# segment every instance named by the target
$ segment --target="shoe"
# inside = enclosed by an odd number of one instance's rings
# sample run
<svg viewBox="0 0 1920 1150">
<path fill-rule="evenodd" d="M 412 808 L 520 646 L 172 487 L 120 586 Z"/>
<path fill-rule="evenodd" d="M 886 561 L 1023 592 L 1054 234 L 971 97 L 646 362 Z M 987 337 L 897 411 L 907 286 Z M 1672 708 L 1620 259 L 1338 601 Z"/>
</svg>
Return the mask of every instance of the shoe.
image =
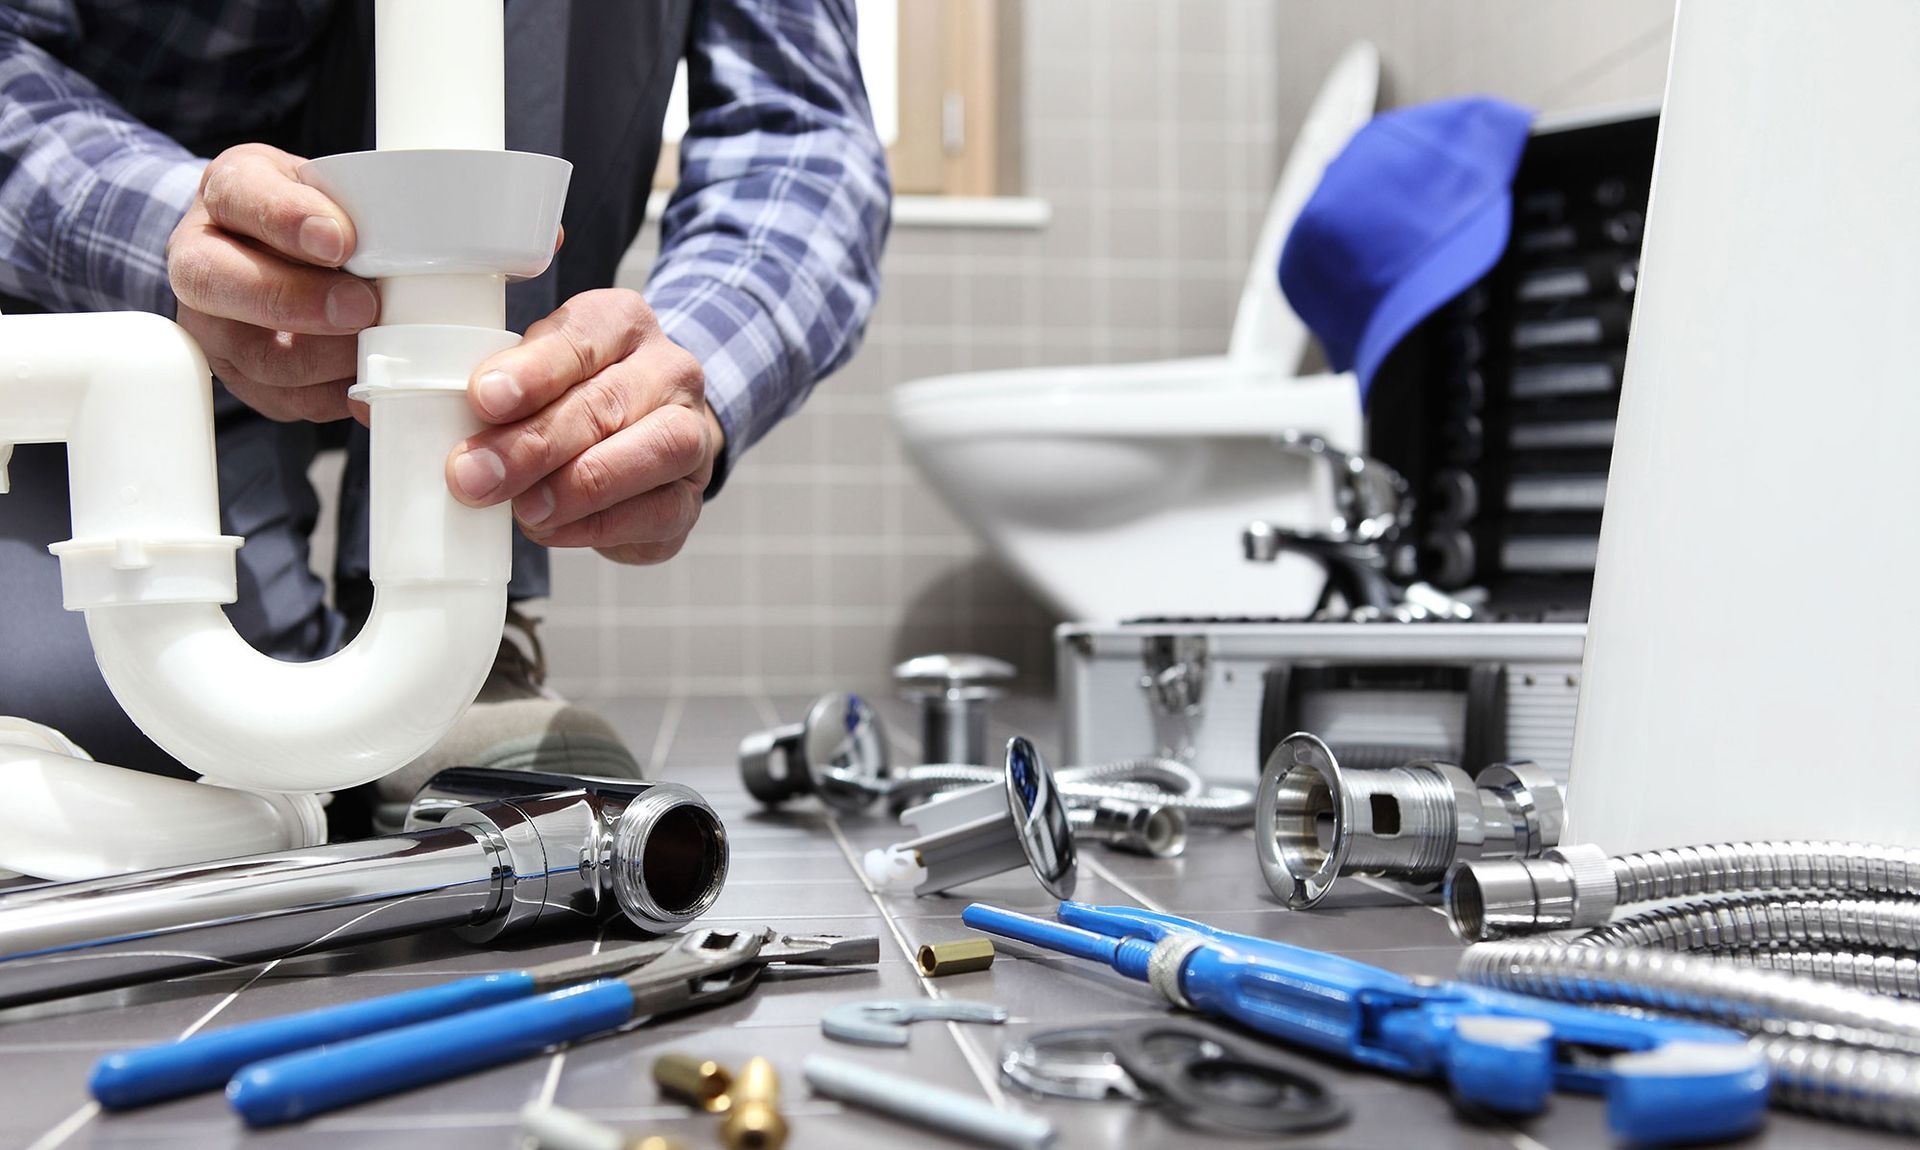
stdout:
<svg viewBox="0 0 1920 1150">
<path fill-rule="evenodd" d="M 494 665 L 474 702 L 440 741 L 422 756 L 375 782 L 374 831 L 385 835 L 402 830 L 408 806 L 418 789 L 437 772 L 454 766 L 541 771 L 599 777 L 641 778 L 643 769 L 610 724 L 598 714 L 567 701 L 546 686 L 547 666 L 534 621 L 509 605 L 500 648 Z"/>
</svg>

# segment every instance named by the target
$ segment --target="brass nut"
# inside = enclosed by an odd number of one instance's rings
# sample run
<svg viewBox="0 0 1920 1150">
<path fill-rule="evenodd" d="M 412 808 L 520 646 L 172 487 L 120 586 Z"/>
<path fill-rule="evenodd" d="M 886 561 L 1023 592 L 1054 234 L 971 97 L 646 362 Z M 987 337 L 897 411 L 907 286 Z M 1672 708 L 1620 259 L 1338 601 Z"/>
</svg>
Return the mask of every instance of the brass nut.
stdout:
<svg viewBox="0 0 1920 1150">
<path fill-rule="evenodd" d="M 933 977 L 984 970 L 989 968 L 995 956 L 995 949 L 991 940 L 986 938 L 970 938 L 921 945 L 917 953 L 917 965 L 923 975 Z"/>
<path fill-rule="evenodd" d="M 695 1058 L 687 1054 L 669 1053 L 656 1058 L 652 1068 L 653 1078 L 663 1093 L 711 1113 L 722 1113 L 730 1109 L 732 1077 L 725 1067 L 714 1061 Z"/>
<path fill-rule="evenodd" d="M 779 1109 L 777 1072 L 765 1057 L 754 1057 L 747 1062 L 734 1082 L 731 1092 L 732 1106 L 721 1126 L 722 1143 L 730 1150 L 780 1150 L 788 1137 L 788 1126 Z"/>
</svg>

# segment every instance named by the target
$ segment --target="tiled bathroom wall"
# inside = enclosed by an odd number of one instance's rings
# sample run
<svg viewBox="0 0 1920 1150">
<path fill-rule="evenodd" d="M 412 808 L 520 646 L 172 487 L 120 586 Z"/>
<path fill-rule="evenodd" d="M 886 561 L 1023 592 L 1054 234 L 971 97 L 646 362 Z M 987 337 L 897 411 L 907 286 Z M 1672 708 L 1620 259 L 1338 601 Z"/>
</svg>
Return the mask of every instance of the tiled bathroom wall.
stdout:
<svg viewBox="0 0 1920 1150">
<path fill-rule="evenodd" d="M 1252 245 L 1286 150 L 1321 79 L 1345 42 L 1364 35 L 1381 46 L 1386 106 L 1470 92 L 1488 92 L 1552 111 L 1659 98 L 1673 5 L 1661 0 L 1028 0 L 1023 3 L 1025 192 L 1048 202 L 1052 220 L 1037 230 L 895 228 L 885 261 L 883 297 L 858 357 L 818 388 L 806 409 L 749 453 L 678 559 L 655 569 L 619 567 L 589 553 L 558 554 L 545 634 L 557 688 L 577 696 L 811 691 L 831 686 L 875 687 L 896 659 L 938 649 L 979 650 L 1011 658 L 1037 686 L 1051 676 L 1050 616 L 995 565 L 915 474 L 887 420 L 887 389 L 924 376 L 1030 365 L 1110 362 L 1222 352 Z M 649 231 L 628 256 L 622 282 L 640 287 L 656 240 Z"/>
</svg>

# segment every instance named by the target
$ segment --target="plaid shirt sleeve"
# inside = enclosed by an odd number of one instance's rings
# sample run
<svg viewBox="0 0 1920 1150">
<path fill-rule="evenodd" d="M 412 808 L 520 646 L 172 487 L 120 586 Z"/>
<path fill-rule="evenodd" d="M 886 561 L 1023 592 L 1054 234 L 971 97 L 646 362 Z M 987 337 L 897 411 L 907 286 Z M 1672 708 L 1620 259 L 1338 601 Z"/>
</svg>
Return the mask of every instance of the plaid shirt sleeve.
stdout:
<svg viewBox="0 0 1920 1150">
<path fill-rule="evenodd" d="M 814 383 L 844 363 L 857 347 L 877 292 L 880 256 L 889 223 L 891 186 L 857 62 L 853 0 L 702 0 L 695 5 L 688 50 L 690 126 L 681 146 L 681 178 L 661 221 L 661 248 L 646 294 L 666 333 L 703 363 L 709 401 L 728 435 L 722 475 L 740 453 L 803 403 Z"/>
<path fill-rule="evenodd" d="M 56 60 L 43 45 L 56 45 L 79 34 L 70 7 L 55 0 L 30 0 L 0 7 L 0 290 L 58 310 L 138 309 L 172 315 L 175 304 L 168 283 L 164 250 L 168 238 L 190 204 L 205 163 L 180 145 L 132 118 L 95 86 Z"/>
</svg>

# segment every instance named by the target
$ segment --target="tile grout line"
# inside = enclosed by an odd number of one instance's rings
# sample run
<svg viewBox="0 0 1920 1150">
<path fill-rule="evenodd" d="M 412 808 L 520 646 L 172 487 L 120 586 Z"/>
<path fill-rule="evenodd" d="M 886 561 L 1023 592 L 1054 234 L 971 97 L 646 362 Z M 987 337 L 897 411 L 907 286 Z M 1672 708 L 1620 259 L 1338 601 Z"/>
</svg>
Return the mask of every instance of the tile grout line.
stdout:
<svg viewBox="0 0 1920 1150">
<path fill-rule="evenodd" d="M 669 699 L 662 715 L 661 725 L 649 754 L 647 773 L 650 777 L 658 778 L 663 770 L 667 756 L 677 735 L 677 730 L 686 707 L 686 696 L 676 691 Z"/>
<path fill-rule="evenodd" d="M 101 1107 L 97 1101 L 89 1101 L 29 1146 L 27 1150 L 51 1150 L 63 1144 L 100 1113 Z M 176 1041 L 182 1041 L 193 1036 L 233 1002 L 244 990 L 249 989 L 269 973 L 282 960 L 276 959 L 267 963 L 241 986 L 231 991 L 182 1031 Z"/>
<path fill-rule="evenodd" d="M 896 944 L 900 948 L 922 989 L 928 997 L 936 1000 L 944 997 L 919 968 L 916 954 L 869 880 L 855 855 L 840 826 L 836 815 L 829 814 L 827 824 L 855 876 L 866 891 Z M 959 1023 L 949 1021 L 945 1025 L 982 1089 L 997 1110 L 1013 1109 L 1008 1098 L 998 1085 L 990 1060 L 973 1046 L 969 1037 Z"/>
<path fill-rule="evenodd" d="M 1393 895 L 1422 908 L 1447 917 L 1445 906 L 1429 904 L 1425 899 L 1382 881 L 1366 875 L 1349 876 L 1359 882 L 1379 890 Z"/>
<path fill-rule="evenodd" d="M 1097 860 L 1090 855 L 1082 856 L 1083 865 L 1098 877 L 1120 890 L 1138 903 L 1144 908 L 1159 913 L 1174 913 L 1121 879 Z"/>
</svg>

